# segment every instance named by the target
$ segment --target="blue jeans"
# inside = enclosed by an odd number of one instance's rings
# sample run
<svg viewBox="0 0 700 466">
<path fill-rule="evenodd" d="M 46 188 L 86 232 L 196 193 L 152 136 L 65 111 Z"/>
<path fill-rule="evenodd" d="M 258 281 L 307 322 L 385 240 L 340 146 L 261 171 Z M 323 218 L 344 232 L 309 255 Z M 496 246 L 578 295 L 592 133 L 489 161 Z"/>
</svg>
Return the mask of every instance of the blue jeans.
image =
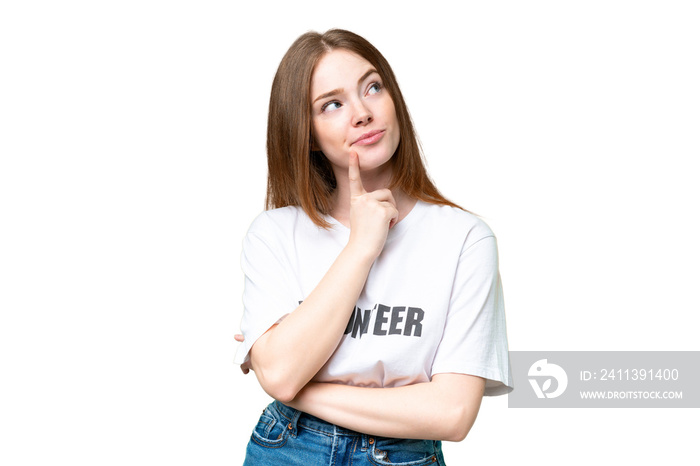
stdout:
<svg viewBox="0 0 700 466">
<path fill-rule="evenodd" d="M 402 466 L 445 465 L 439 441 L 386 438 L 368 435 L 345 429 L 289 407 L 275 400 L 263 412 L 252 434 L 247 447 L 244 466 L 319 466 L 323 465 L 334 466 L 348 465 L 357 466 Z"/>
</svg>

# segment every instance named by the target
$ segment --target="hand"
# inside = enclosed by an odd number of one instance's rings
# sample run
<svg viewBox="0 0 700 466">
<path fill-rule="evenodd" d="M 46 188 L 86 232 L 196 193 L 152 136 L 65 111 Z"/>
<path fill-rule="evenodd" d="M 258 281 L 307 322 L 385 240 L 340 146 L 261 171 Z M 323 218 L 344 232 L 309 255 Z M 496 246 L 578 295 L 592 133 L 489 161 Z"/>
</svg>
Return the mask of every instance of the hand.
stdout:
<svg viewBox="0 0 700 466">
<path fill-rule="evenodd" d="M 376 259 L 383 249 L 387 237 L 388 231 L 398 220 L 398 210 L 393 195 L 389 189 L 380 189 L 369 193 L 365 190 L 361 179 L 358 154 L 354 151 L 350 153 L 348 175 L 351 201 L 350 202 L 350 219 L 351 231 L 349 243 L 359 244 L 363 250 L 373 255 L 371 259 Z"/>
<path fill-rule="evenodd" d="M 252 368 L 250 364 L 250 360 L 240 365 L 241 370 L 244 374 L 248 374 L 249 372 Z M 243 342 L 245 337 L 241 334 L 236 334 L 235 333 L 234 338 L 237 342 Z"/>
</svg>

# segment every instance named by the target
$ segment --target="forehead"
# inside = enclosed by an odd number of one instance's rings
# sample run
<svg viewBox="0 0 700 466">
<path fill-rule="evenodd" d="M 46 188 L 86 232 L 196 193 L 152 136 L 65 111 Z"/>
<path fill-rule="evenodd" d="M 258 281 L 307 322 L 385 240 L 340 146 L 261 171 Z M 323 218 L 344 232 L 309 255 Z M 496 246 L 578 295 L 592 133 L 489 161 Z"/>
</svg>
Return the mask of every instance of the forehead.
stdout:
<svg viewBox="0 0 700 466">
<path fill-rule="evenodd" d="M 313 72 L 311 86 L 312 96 L 338 88 L 343 88 L 349 85 L 357 83 L 357 79 L 363 75 L 367 70 L 374 67 L 367 60 L 352 52 L 342 49 L 336 49 L 324 55 L 317 64 Z"/>
</svg>

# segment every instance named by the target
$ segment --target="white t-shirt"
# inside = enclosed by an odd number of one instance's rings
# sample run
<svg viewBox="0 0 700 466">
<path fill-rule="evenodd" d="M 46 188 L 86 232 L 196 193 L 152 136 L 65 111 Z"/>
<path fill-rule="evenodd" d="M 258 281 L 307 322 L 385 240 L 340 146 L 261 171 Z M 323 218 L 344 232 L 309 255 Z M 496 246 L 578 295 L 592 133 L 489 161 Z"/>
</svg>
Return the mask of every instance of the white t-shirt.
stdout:
<svg viewBox="0 0 700 466">
<path fill-rule="evenodd" d="M 487 379 L 485 395 L 500 395 L 512 390 L 502 289 L 498 266 L 496 239 L 488 226 L 474 215 L 448 206 L 439 206 L 418 201 L 410 213 L 390 230 L 383 250 L 373 265 L 337 350 L 312 380 L 368 387 L 393 387 L 429 381 L 436 373 L 458 373 L 475 375 Z M 350 230 L 330 217 L 331 229 L 318 228 L 299 207 L 287 207 L 263 212 L 253 222 L 243 243 L 242 264 L 245 280 L 243 300 L 244 312 L 241 328 L 246 340 L 239 347 L 235 361 L 240 364 L 249 358 L 249 351 L 254 342 L 272 326 L 294 310 L 316 286 L 347 243 Z"/>
</svg>

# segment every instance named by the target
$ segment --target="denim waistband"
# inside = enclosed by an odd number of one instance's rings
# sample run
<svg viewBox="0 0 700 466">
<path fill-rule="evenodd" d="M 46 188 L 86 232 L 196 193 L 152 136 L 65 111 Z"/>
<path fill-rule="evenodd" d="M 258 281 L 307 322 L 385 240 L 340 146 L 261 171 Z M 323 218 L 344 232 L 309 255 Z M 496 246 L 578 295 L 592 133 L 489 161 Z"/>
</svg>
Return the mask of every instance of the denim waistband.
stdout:
<svg viewBox="0 0 700 466">
<path fill-rule="evenodd" d="M 343 428 L 306 413 L 287 406 L 276 400 L 269 406 L 274 408 L 289 424 L 289 429 L 296 433 L 297 426 L 302 426 L 331 436 L 335 435 L 354 436 L 361 436 L 366 437 L 366 435 L 358 432 Z"/>
</svg>

